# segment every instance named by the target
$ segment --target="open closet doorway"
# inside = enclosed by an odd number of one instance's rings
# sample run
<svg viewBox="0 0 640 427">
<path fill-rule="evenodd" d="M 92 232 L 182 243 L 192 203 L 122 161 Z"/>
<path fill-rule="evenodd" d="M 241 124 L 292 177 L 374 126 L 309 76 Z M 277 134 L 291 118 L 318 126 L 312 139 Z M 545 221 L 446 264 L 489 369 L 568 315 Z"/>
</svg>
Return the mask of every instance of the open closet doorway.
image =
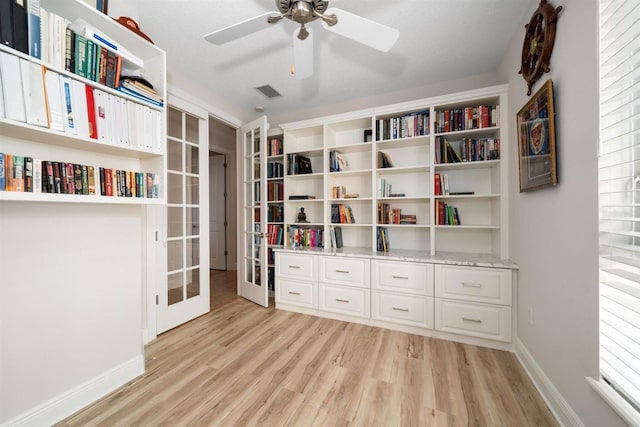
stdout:
<svg viewBox="0 0 640 427">
<path fill-rule="evenodd" d="M 236 213 L 237 199 L 235 190 L 237 173 L 236 160 L 236 129 L 210 115 L 209 120 L 209 189 L 210 205 L 209 226 L 210 240 L 210 287 L 211 309 L 213 310 L 237 298 L 237 217 Z"/>
</svg>

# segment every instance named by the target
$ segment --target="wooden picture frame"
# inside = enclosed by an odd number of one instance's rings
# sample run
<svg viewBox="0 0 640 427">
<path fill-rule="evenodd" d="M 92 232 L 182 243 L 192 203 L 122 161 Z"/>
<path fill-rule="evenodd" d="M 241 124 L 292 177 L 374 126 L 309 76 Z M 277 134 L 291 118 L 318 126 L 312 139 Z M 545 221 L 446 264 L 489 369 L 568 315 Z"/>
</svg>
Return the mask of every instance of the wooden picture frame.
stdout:
<svg viewBox="0 0 640 427">
<path fill-rule="evenodd" d="M 543 187 L 557 184 L 555 133 L 555 116 L 553 86 L 552 80 L 548 79 L 542 86 L 520 110 L 517 114 L 517 125 L 519 156 L 519 172 L 520 192 L 530 191 Z"/>
</svg>

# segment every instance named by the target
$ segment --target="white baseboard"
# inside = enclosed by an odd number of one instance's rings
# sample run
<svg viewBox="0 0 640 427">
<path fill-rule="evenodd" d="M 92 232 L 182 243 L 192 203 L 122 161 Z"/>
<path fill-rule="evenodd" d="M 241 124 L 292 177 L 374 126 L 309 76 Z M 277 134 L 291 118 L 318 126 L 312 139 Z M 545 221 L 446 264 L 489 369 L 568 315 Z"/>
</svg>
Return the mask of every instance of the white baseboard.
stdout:
<svg viewBox="0 0 640 427">
<path fill-rule="evenodd" d="M 523 367 L 546 403 L 558 422 L 562 426 L 569 426 L 584 427 L 585 425 L 580 419 L 553 384 L 521 341 L 516 338 L 515 343 L 515 353 Z"/>
<path fill-rule="evenodd" d="M 104 373 L 25 412 L 7 421 L 1 426 L 37 426 L 52 425 L 69 416 L 125 384 L 129 381 L 144 373 L 144 356 L 140 355 Z"/>
</svg>

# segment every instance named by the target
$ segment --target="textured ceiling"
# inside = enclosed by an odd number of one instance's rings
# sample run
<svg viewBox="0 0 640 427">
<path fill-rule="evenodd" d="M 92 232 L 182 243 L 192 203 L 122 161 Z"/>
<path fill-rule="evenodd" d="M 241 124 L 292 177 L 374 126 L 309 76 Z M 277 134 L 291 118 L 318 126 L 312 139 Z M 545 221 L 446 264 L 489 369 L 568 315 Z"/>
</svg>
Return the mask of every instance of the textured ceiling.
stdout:
<svg viewBox="0 0 640 427">
<path fill-rule="evenodd" d="M 220 46 L 213 45 L 203 39 L 205 34 L 269 11 L 276 11 L 274 0 L 138 0 L 141 28 L 167 53 L 167 66 L 169 71 L 193 81 L 232 104 L 240 111 L 253 111 L 256 105 L 263 106 L 266 114 L 273 115 L 346 101 L 350 99 L 383 94 L 494 71 L 513 37 L 525 30 L 519 26 L 533 1 L 525 0 L 331 0 L 330 5 L 401 30 L 398 42 L 389 52 L 383 53 L 327 31 L 316 21 L 309 25 L 314 30 L 314 75 L 306 80 L 297 80 L 289 74 L 292 57 L 291 38 L 296 25 L 286 19 L 272 27 Z M 284 96 L 270 100 L 253 88 L 269 84 Z"/>
</svg>

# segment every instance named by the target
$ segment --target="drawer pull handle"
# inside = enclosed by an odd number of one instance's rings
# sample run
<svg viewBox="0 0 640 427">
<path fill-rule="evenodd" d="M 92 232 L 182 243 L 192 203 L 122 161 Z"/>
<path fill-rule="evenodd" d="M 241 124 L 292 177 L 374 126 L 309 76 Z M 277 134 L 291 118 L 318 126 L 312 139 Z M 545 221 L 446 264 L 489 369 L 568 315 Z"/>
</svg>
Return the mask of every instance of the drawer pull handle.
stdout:
<svg viewBox="0 0 640 427">
<path fill-rule="evenodd" d="M 346 270 L 335 270 L 336 273 L 349 274 L 350 272 Z"/>
<path fill-rule="evenodd" d="M 478 319 L 468 318 L 466 317 L 462 317 L 462 320 L 468 322 L 478 323 L 482 323 L 482 320 Z"/>
<path fill-rule="evenodd" d="M 349 300 L 339 299 L 335 299 L 336 302 L 347 303 L 351 302 Z"/>
<path fill-rule="evenodd" d="M 395 279 L 399 279 L 408 280 L 409 278 L 404 276 L 400 276 L 392 275 L 392 278 Z"/>
<path fill-rule="evenodd" d="M 463 287 L 468 287 L 481 288 L 482 286 L 482 284 L 480 283 L 475 283 L 463 282 L 461 283 Z"/>
<path fill-rule="evenodd" d="M 292 295 L 296 295 L 297 296 L 302 295 L 298 292 L 294 292 L 290 291 L 288 293 Z"/>
<path fill-rule="evenodd" d="M 289 265 L 288 267 L 292 269 L 299 269 L 302 267 L 295 265 Z"/>
<path fill-rule="evenodd" d="M 396 307 L 392 307 L 392 308 L 394 311 L 409 312 L 409 309 L 405 309 Z"/>
</svg>

